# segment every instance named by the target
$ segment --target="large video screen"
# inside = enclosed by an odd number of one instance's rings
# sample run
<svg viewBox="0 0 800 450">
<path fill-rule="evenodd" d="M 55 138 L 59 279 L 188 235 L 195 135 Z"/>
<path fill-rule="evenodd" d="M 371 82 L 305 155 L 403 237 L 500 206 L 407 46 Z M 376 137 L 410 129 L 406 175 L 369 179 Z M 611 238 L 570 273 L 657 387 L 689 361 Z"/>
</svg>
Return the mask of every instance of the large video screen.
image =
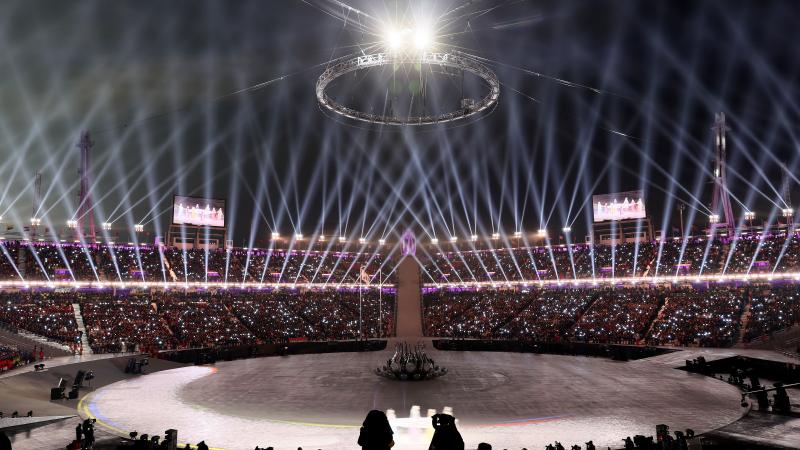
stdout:
<svg viewBox="0 0 800 450">
<path fill-rule="evenodd" d="M 219 227 L 225 227 L 225 200 L 211 199 L 179 196 L 175 195 L 173 203 L 173 224 Z"/>
<path fill-rule="evenodd" d="M 593 196 L 593 214 L 594 222 L 615 221 L 645 218 L 646 214 L 642 191 L 631 191 L 626 192 Z"/>
</svg>

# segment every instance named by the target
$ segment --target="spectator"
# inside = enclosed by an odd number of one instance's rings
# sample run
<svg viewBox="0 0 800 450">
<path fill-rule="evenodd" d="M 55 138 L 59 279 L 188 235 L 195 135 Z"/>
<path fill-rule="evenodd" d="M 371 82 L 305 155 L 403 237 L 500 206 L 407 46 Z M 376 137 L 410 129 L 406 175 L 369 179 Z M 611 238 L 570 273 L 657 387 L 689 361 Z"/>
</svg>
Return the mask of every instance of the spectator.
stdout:
<svg viewBox="0 0 800 450">
<path fill-rule="evenodd" d="M 360 429 L 359 437 L 357 443 L 364 450 L 388 450 L 394 446 L 393 431 L 384 412 L 379 410 L 372 410 L 367 415 Z"/>
<path fill-rule="evenodd" d="M 435 414 L 432 418 L 432 424 L 435 431 L 428 450 L 464 450 L 464 443 L 462 438 L 456 427 L 455 420 L 453 416 L 446 414 Z"/>
</svg>

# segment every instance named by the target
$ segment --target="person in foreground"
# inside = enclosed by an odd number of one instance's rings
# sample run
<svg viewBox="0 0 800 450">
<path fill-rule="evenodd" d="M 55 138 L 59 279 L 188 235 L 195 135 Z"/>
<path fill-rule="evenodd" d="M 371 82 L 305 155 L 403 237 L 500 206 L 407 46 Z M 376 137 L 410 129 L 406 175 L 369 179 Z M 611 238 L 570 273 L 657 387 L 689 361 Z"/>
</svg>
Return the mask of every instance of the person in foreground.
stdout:
<svg viewBox="0 0 800 450">
<path fill-rule="evenodd" d="M 393 433 L 387 417 L 384 412 L 377 410 L 372 410 L 367 415 L 360 429 L 358 444 L 363 450 L 388 450 L 394 446 Z"/>
<path fill-rule="evenodd" d="M 4 431 L 0 431 L 0 450 L 12 450 L 12 446 L 10 440 Z"/>
<path fill-rule="evenodd" d="M 464 442 L 459 432 L 456 427 L 455 420 L 453 416 L 445 414 L 436 414 L 432 416 L 432 424 L 435 431 L 430 445 L 428 450 L 464 450 Z"/>
</svg>

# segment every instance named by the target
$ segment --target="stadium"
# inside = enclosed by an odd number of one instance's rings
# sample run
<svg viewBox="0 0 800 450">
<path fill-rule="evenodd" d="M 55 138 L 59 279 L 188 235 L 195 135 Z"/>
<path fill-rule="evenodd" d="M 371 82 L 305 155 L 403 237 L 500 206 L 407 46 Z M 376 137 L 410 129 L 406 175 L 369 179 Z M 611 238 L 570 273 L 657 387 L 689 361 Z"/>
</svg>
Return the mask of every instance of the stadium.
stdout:
<svg viewBox="0 0 800 450">
<path fill-rule="evenodd" d="M 792 1 L 741 1 L 327 0 L 81 1 L 19 0 L 0 4 L 0 342 L 0 450 L 77 449 L 339 449 L 394 450 L 800 449 L 800 228 L 795 220 L 800 161 L 798 88 L 800 45 L 790 39 L 800 23 L 800 11 Z"/>
</svg>

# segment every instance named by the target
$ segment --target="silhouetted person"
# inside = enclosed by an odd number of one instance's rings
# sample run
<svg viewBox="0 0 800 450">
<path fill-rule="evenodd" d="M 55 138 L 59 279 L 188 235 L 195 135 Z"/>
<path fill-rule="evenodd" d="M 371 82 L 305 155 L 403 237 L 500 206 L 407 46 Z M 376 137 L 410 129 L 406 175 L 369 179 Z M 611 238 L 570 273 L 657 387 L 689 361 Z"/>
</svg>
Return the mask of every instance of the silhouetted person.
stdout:
<svg viewBox="0 0 800 450">
<path fill-rule="evenodd" d="M 635 448 L 635 446 L 632 439 L 629 437 L 628 437 L 624 440 L 625 444 L 625 450 L 634 450 Z"/>
<path fill-rule="evenodd" d="M 204 443 L 206 442 L 202 441 L 201 442 L 197 444 L 197 450 L 209 450 L 209 447 Z"/>
<path fill-rule="evenodd" d="M 12 450 L 12 448 L 10 440 L 4 431 L 0 431 L 0 450 Z"/>
<path fill-rule="evenodd" d="M 673 447 L 677 450 L 688 450 L 688 444 L 685 437 L 683 432 L 675 430 L 674 433 L 676 437 L 675 442 L 675 446 Z"/>
<path fill-rule="evenodd" d="M 596 450 L 595 446 L 593 443 L 593 441 L 589 440 L 591 441 L 586 442 L 586 450 Z"/>
<path fill-rule="evenodd" d="M 486 443 L 479 443 L 477 450 L 492 450 L 492 446 L 490 444 Z"/>
<path fill-rule="evenodd" d="M 84 437 L 85 437 L 84 442 L 86 448 L 92 448 L 94 441 L 94 427 L 91 421 L 88 425 L 84 425 L 83 429 Z"/>
<path fill-rule="evenodd" d="M 83 436 L 82 424 L 78 423 L 75 429 L 75 440 L 77 441 L 81 441 Z"/>
<path fill-rule="evenodd" d="M 464 443 L 462 438 L 456 427 L 454 417 L 446 414 L 435 414 L 432 418 L 433 427 L 435 431 L 430 445 L 428 450 L 464 450 Z"/>
<path fill-rule="evenodd" d="M 367 415 L 360 429 L 359 437 L 357 443 L 364 450 L 388 450 L 394 446 L 393 435 L 393 431 L 384 412 L 379 410 L 372 410 Z"/>
</svg>

